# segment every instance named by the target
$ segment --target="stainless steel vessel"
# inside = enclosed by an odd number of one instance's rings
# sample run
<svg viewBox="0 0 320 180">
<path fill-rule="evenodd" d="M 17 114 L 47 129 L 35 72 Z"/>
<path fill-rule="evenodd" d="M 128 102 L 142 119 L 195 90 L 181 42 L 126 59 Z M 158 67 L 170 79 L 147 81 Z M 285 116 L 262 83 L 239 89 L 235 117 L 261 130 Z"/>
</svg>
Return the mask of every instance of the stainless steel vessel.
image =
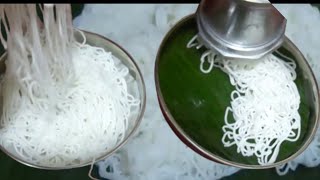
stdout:
<svg viewBox="0 0 320 180">
<path fill-rule="evenodd" d="M 272 4 L 265 0 L 202 0 L 199 5 L 196 13 L 197 23 L 199 34 L 199 40 L 208 48 L 216 51 L 226 57 L 233 58 L 258 59 L 276 49 L 281 45 L 285 37 L 286 19 Z"/>
</svg>

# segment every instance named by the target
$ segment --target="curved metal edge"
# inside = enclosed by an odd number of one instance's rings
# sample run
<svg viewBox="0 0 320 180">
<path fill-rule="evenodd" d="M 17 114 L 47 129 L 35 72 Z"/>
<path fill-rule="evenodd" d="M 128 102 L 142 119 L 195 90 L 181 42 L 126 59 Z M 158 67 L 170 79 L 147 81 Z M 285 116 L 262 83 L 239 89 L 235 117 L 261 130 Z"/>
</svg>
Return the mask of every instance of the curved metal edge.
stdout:
<svg viewBox="0 0 320 180">
<path fill-rule="evenodd" d="M 159 78 L 159 73 L 158 66 L 160 59 L 160 54 L 163 48 L 165 43 L 169 38 L 174 31 L 182 24 L 193 18 L 195 18 L 195 14 L 191 14 L 186 16 L 176 23 L 166 35 L 162 41 L 158 50 L 156 57 L 155 68 L 154 72 L 156 89 L 158 96 L 158 100 L 161 110 L 166 121 L 173 131 L 184 144 L 203 157 L 209 160 L 223 164 L 239 168 L 246 169 L 267 169 L 276 167 L 285 164 L 299 155 L 307 148 L 313 139 L 319 125 L 319 114 L 320 108 L 319 104 L 316 112 L 316 116 L 315 125 L 312 130 L 310 135 L 306 141 L 304 141 L 304 145 L 296 152 L 287 158 L 278 162 L 274 163 L 270 165 L 250 165 L 241 163 L 233 162 L 229 160 L 220 157 L 206 150 L 198 144 L 189 136 L 183 130 L 175 120 L 169 110 L 167 105 L 164 100 L 160 87 Z M 297 55 L 301 57 L 305 61 L 312 76 L 316 91 L 315 94 L 318 103 L 319 101 L 319 95 L 320 97 L 318 85 L 314 75 L 309 65 L 306 60 L 302 54 L 294 44 L 285 36 L 285 42 L 288 42 L 288 45 L 291 45 L 298 53 Z"/>
<path fill-rule="evenodd" d="M 272 4 L 273 3 L 267 2 L 263 2 L 255 0 L 234 0 L 239 2 L 239 4 L 244 5 L 248 5 L 256 7 L 263 9 L 270 9 L 274 8 Z"/>
<path fill-rule="evenodd" d="M 124 140 L 115 147 L 110 151 L 109 151 L 104 155 L 100 156 L 100 157 L 95 159 L 94 163 L 109 157 L 122 147 L 124 146 L 137 130 L 140 125 L 144 115 L 146 107 L 146 99 L 147 97 L 146 92 L 146 88 L 143 76 L 137 64 L 132 56 L 122 47 L 117 43 L 101 35 L 91 32 L 75 28 L 81 31 L 85 34 L 90 34 L 101 38 L 110 43 L 114 45 L 121 50 L 124 54 L 128 56 L 132 63 L 134 68 L 136 68 L 138 75 L 139 79 L 140 77 L 142 89 L 143 91 L 141 95 L 142 96 L 141 109 L 137 118 L 137 122 L 136 123 L 133 127 L 131 131 L 124 139 Z M 48 170 L 64 170 L 84 167 L 92 164 L 92 162 L 77 165 L 73 165 L 65 167 L 57 167 L 43 166 L 31 163 L 23 160 L 17 157 L 3 148 L 4 147 L 0 146 L 0 150 L 1 150 L 10 157 L 20 163 L 30 167 L 39 169 Z M 1 61 L 7 54 L 6 50 L 5 52 L 0 58 Z"/>
<path fill-rule="evenodd" d="M 231 59 L 248 59 L 255 60 L 261 58 L 267 54 L 279 48 L 282 44 L 285 38 L 285 31 L 287 21 L 285 17 L 282 26 L 282 31 L 274 39 L 263 44 L 244 48 L 238 44 L 236 44 L 226 41 L 216 34 L 216 32 L 212 31 L 209 32 L 206 27 L 203 15 L 200 10 L 204 8 L 204 0 L 199 5 L 196 10 L 197 27 L 199 32 L 199 39 L 207 48 L 215 51 L 222 55 Z M 283 16 L 271 3 L 259 2 L 252 0 L 236 0 L 239 6 L 252 6 L 256 8 L 263 9 L 273 9 L 278 14 L 283 17 Z"/>
<path fill-rule="evenodd" d="M 315 124 L 312 129 L 310 135 L 306 141 L 304 141 L 304 143 L 302 147 L 295 153 L 289 157 L 290 159 L 291 160 L 297 157 L 298 156 L 307 149 L 307 148 L 313 140 L 319 127 L 320 123 L 320 118 L 319 120 L 320 114 L 320 103 L 319 99 L 320 95 L 319 86 L 318 84 L 315 76 L 310 65 L 302 53 L 294 43 L 286 36 L 285 41 L 285 45 L 295 50 L 296 51 L 292 52 L 295 56 L 296 58 L 297 56 L 301 58 L 305 64 L 307 69 L 308 69 L 312 79 L 311 78 L 312 81 L 311 82 L 313 87 L 313 91 L 315 91 L 317 92 L 314 92 L 316 105 L 315 110 Z"/>
<path fill-rule="evenodd" d="M 155 84 L 160 108 L 166 121 L 173 131 L 178 137 L 181 141 L 194 151 L 204 157 L 210 160 L 224 164 L 228 165 L 232 165 L 230 164 L 226 163 L 224 159 L 214 155 L 210 153 L 202 148 L 187 135 L 174 119 L 168 108 L 166 103 L 165 102 L 160 88 L 159 79 L 159 67 L 160 55 L 165 43 L 169 38 L 170 36 L 180 24 L 182 24 L 190 19 L 194 17 L 195 14 L 191 14 L 183 18 L 178 22 L 173 27 L 166 35 L 162 41 L 158 50 L 158 52 L 156 56 L 155 68 L 154 72 L 155 80 Z"/>
</svg>

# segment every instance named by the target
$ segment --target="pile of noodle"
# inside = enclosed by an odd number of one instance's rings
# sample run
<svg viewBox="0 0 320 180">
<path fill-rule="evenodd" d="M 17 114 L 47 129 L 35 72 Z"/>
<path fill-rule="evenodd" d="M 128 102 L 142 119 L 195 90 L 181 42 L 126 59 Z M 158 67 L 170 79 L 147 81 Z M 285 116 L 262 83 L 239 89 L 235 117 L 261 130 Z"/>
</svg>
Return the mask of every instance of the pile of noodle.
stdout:
<svg viewBox="0 0 320 180">
<path fill-rule="evenodd" d="M 70 165 L 78 165 L 90 162 L 111 150 L 125 138 L 129 122 L 139 108 L 139 100 L 131 94 L 129 87 L 133 86 L 135 82 L 128 69 L 115 56 L 101 48 L 88 45 L 83 34 L 84 42 L 80 43 L 74 39 L 70 5 L 66 4 L 49 5 L 39 6 L 43 17 L 43 22 L 38 18 L 35 4 L 7 4 L 0 6 L 0 19 L 7 35 L 6 39 L 1 33 L 1 42 L 7 50 L 6 70 L 1 79 L 2 113 L 0 121 L 0 145 L 11 154 L 30 163 L 48 167 L 62 167 Z"/>
</svg>

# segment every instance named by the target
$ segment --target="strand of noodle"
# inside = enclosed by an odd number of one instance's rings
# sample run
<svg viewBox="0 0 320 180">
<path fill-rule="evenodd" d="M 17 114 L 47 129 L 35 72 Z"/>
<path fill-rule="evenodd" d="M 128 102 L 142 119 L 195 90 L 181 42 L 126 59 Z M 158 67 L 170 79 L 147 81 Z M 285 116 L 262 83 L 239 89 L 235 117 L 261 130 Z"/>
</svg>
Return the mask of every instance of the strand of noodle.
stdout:
<svg viewBox="0 0 320 180">
<path fill-rule="evenodd" d="M 91 165 L 90 164 L 90 169 L 88 173 L 88 177 L 93 180 L 98 180 L 100 179 L 95 178 L 91 175 L 92 173 L 93 168 L 95 161 L 95 159 L 93 159 Z"/>
<path fill-rule="evenodd" d="M 212 69 L 214 65 L 214 60 L 212 58 L 208 57 L 212 54 L 210 50 L 209 50 L 205 52 L 204 52 L 201 57 L 200 62 L 201 62 L 200 65 L 200 70 L 204 73 L 209 73 Z M 207 58 L 207 60 L 209 64 L 209 67 L 206 71 L 204 68 L 204 64 L 206 60 L 205 58 Z"/>
<path fill-rule="evenodd" d="M 31 33 L 33 41 L 32 43 L 34 47 L 30 48 L 33 53 L 31 57 L 35 59 L 33 61 L 34 63 L 34 75 L 37 80 L 38 81 L 46 87 L 50 87 L 50 85 L 48 85 L 52 82 L 48 81 L 48 80 L 50 76 L 49 73 L 50 72 L 48 66 L 49 68 L 47 61 L 37 61 L 36 59 L 43 59 L 45 58 L 41 52 L 43 48 L 42 47 L 40 43 L 39 31 L 39 27 L 37 21 L 36 7 L 33 5 L 29 4 L 27 9 L 30 16 L 29 26 L 31 29 L 32 33 Z M 51 95 L 52 91 L 51 88 L 50 88 L 46 90 L 50 92 Z"/>
<path fill-rule="evenodd" d="M 8 27 L 7 23 L 7 20 L 4 11 L 5 13 L 4 8 L 3 6 L 0 10 L 1 10 L 0 16 L 1 14 L 3 25 L 4 23 L 5 32 L 7 35 L 8 37 L 9 33 Z"/>
<path fill-rule="evenodd" d="M 81 30 L 77 29 L 74 29 L 79 32 L 83 39 L 82 43 L 79 45 L 81 46 L 85 45 L 86 41 L 86 38 L 84 34 Z"/>
<path fill-rule="evenodd" d="M 198 46 L 198 44 L 196 40 L 198 36 L 196 35 L 188 42 L 186 47 L 189 48 L 196 46 Z"/>
<path fill-rule="evenodd" d="M 3 44 L 4 49 L 7 49 L 7 42 L 4 38 L 1 32 L 0 34 L 0 39 L 2 46 Z M 3 21 L 2 20 L 3 18 L 0 14 L 0 31 L 2 31 L 2 26 L 1 25 Z"/>
<path fill-rule="evenodd" d="M 291 58 L 286 55 L 285 55 L 278 50 L 274 51 L 281 56 L 283 58 L 288 60 L 293 64 L 291 65 L 295 65 L 294 61 L 295 62 L 292 58 Z M 295 69 L 296 67 L 297 66 L 292 67 Z"/>
<path fill-rule="evenodd" d="M 40 4 L 38 4 L 38 6 L 41 12 L 41 14 L 43 14 L 43 10 L 44 12 L 42 5 Z"/>
</svg>

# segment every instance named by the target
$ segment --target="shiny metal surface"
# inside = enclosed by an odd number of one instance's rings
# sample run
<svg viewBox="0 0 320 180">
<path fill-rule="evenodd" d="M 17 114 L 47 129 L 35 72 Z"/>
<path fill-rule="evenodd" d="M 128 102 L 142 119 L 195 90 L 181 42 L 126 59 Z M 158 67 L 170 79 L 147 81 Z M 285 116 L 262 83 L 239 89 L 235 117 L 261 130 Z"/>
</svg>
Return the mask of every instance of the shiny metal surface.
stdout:
<svg viewBox="0 0 320 180">
<path fill-rule="evenodd" d="M 258 59 L 279 47 L 283 43 L 286 24 L 286 20 L 278 10 L 270 3 L 265 3 L 265 0 L 202 0 L 199 5 L 196 14 L 199 35 L 199 39 L 207 48 L 215 50 L 224 56 L 231 58 L 235 58 Z"/>
<path fill-rule="evenodd" d="M 140 124 L 146 107 L 146 89 L 143 77 L 141 72 L 138 66 L 134 60 L 126 50 L 121 47 L 121 46 L 114 42 L 109 39 L 102 36 L 94 33 L 81 30 L 86 37 L 86 44 L 94 46 L 103 48 L 108 51 L 112 52 L 112 54 L 118 58 L 125 66 L 127 66 L 131 75 L 137 82 L 137 92 L 135 92 L 139 97 L 140 103 L 140 107 L 139 112 L 136 117 L 129 121 L 128 128 L 126 132 L 125 137 L 121 142 L 119 142 L 117 146 L 107 151 L 101 156 L 96 158 L 95 161 L 96 162 L 106 158 L 110 156 L 124 145 L 129 139 L 136 131 Z M 1 146 L 0 145 L 0 149 L 6 154 L 15 160 L 23 164 L 34 168 L 50 170 L 56 170 L 69 169 L 87 166 L 93 163 L 92 161 L 86 162 L 82 164 L 73 165 L 61 167 L 61 166 L 57 167 L 43 166 L 26 161 L 15 155 L 11 153 Z M 5 61 L 7 57 L 7 52 L 6 52 L 0 56 L 0 74 L 5 73 Z M 77 41 L 82 42 L 83 40 L 81 36 L 78 31 L 75 31 L 75 37 Z M 1 100 L 0 105 L 2 109 L 2 102 Z"/>
</svg>

